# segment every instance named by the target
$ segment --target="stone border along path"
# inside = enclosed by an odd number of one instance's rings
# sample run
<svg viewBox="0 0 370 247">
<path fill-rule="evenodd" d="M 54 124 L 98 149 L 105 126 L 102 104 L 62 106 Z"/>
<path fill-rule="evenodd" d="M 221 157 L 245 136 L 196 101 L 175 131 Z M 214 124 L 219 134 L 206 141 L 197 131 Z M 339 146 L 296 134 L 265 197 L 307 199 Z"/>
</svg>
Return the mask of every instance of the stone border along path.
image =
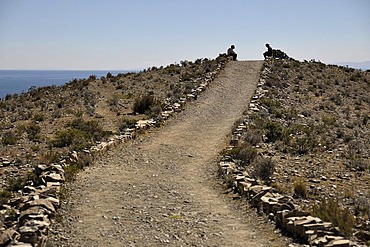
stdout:
<svg viewBox="0 0 370 247">
<path fill-rule="evenodd" d="M 226 144 L 225 136 L 229 134 L 233 125 L 242 115 L 255 91 L 262 67 L 264 61 L 244 61 L 242 62 L 229 62 L 219 76 L 197 100 L 188 105 L 186 109 L 171 119 L 162 127 L 114 149 L 108 151 L 106 155 L 77 175 L 77 179 L 71 186 L 70 200 L 63 205 L 61 210 L 65 212 L 64 227 L 54 229 L 50 244 L 54 246 L 286 246 L 288 241 L 273 232 L 271 225 L 267 225 L 252 212 L 245 210 L 239 210 L 238 202 L 233 203 L 222 191 L 220 181 L 216 179 L 217 168 L 215 161 L 219 153 Z"/>
</svg>

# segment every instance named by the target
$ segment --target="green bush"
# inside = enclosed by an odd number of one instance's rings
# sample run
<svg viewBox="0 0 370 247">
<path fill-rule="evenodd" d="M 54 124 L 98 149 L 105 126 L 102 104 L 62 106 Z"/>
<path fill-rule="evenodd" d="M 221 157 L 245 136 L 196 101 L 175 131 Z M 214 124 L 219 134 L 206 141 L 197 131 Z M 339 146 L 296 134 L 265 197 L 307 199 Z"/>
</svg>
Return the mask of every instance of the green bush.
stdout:
<svg viewBox="0 0 370 247">
<path fill-rule="evenodd" d="M 332 199 L 322 201 L 319 205 L 314 205 L 313 210 L 313 215 L 318 217 L 324 221 L 331 221 L 334 226 L 338 227 L 343 234 L 348 237 L 352 235 L 352 232 L 356 222 L 354 217 L 351 213 L 349 209 L 341 207 L 337 201 Z"/>
<path fill-rule="evenodd" d="M 257 178 L 259 178 L 265 181 L 268 181 L 273 174 L 275 170 L 275 164 L 272 160 L 271 158 L 262 157 L 258 157 L 255 161 L 253 167 L 252 175 Z"/>
<path fill-rule="evenodd" d="M 303 135 L 305 136 L 298 137 L 294 139 L 291 143 L 291 150 L 293 154 L 303 155 L 307 154 L 311 152 L 317 147 L 318 143 L 318 142 L 315 136 L 309 135 L 311 136 L 307 136 Z"/>
<path fill-rule="evenodd" d="M 99 124 L 99 122 L 93 120 L 89 121 L 85 121 L 81 118 L 78 118 L 69 123 L 65 126 L 77 130 L 79 130 L 83 132 L 85 136 L 90 137 L 95 141 L 100 141 L 105 137 L 109 136 L 111 133 L 107 131 L 104 131 L 102 127 Z"/>
</svg>

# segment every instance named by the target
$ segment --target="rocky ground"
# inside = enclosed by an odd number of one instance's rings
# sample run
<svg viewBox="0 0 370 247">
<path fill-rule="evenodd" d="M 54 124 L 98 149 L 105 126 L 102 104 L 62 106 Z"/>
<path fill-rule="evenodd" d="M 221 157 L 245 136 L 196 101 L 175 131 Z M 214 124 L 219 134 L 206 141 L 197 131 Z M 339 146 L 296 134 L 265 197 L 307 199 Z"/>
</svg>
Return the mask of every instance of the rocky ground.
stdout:
<svg viewBox="0 0 370 247">
<path fill-rule="evenodd" d="M 51 178 L 38 179 L 35 173 L 50 165 L 69 158 L 72 150 L 82 151 L 97 142 L 103 142 L 113 134 L 122 134 L 140 120 L 152 119 L 151 123 L 160 123 L 167 115 L 160 112 L 171 106 L 171 112 L 182 106 L 185 98 L 205 98 L 188 107 L 194 107 L 169 121 L 166 135 L 166 126 L 119 148 L 120 152 L 112 151 L 98 159 L 91 168 L 78 175 L 76 183 L 69 184 L 69 190 L 62 190 L 63 206 L 51 219 L 55 224 L 49 245 L 82 246 L 87 241 L 105 241 L 104 246 L 112 246 L 120 240 L 135 246 L 145 243 L 174 245 L 232 246 L 241 246 L 246 242 L 267 246 L 284 246 L 290 242 L 275 232 L 271 224 L 266 223 L 266 218 L 258 218 L 252 210 L 245 211 L 246 203 L 233 193 L 221 194 L 225 189 L 216 178 L 216 155 L 222 148 L 221 141 L 231 130 L 232 122 L 241 117 L 235 126 L 244 121 L 246 133 L 235 131 L 232 140 L 237 135 L 237 146 L 251 145 L 257 157 L 270 157 L 276 170 L 265 182 L 284 195 L 291 196 L 304 210 L 311 211 L 322 202 L 335 201 L 331 206 L 348 209 L 355 223 L 350 226 L 349 237 L 364 244 L 369 238 L 369 151 L 367 147 L 369 143 L 369 73 L 342 67 L 326 65 L 315 61 L 269 60 L 264 64 L 262 97 L 254 99 L 242 116 L 252 95 L 245 96 L 242 106 L 230 102 L 234 96 L 242 95 L 243 91 L 230 92 L 222 80 L 205 97 L 196 90 L 202 83 L 213 80 L 227 61 L 221 57 L 216 60 L 200 59 L 194 62 L 185 61 L 162 68 L 151 68 L 141 73 L 85 79 L 72 81 L 63 87 L 34 88 L 24 95 L 8 95 L 4 101 L 0 101 L 1 141 L 0 147 L 2 188 L 1 195 L 1 230 L 19 229 L 21 210 L 32 208 L 32 198 L 24 204 L 19 198 L 30 197 L 34 192 L 32 188 L 45 192 L 43 183 Z M 251 156 L 244 162 L 239 156 L 233 159 L 245 170 L 253 174 L 254 168 Z M 218 114 L 228 114 L 238 110 L 221 128 L 212 124 L 219 122 Z M 205 149 L 202 144 L 213 139 L 218 144 L 211 150 L 201 152 L 189 147 Z M 209 108 L 220 103 L 209 101 L 212 95 L 220 97 L 221 107 L 232 103 L 234 108 Z M 242 63 L 232 63 L 236 74 L 243 74 L 246 67 L 237 69 Z M 233 87 L 237 89 L 246 78 L 241 77 Z M 222 154 L 235 155 L 230 148 Z M 206 129 L 213 132 L 205 132 L 203 123 L 210 124 Z M 145 197 L 147 204 L 137 206 Z M 13 237 L 19 240 L 19 235 L 11 231 Z M 108 193 L 102 188 L 103 184 L 110 189 Z M 61 166 L 56 165 L 52 168 L 58 170 Z M 193 140 L 186 145 L 187 138 Z M 74 170 L 69 179 L 75 177 Z"/>
<path fill-rule="evenodd" d="M 300 62 L 292 60 L 278 60 L 272 59 L 265 63 L 258 96 L 251 102 L 248 112 L 240 122 L 245 129 L 243 135 L 236 131 L 233 138 L 240 141 L 235 147 L 226 151 L 226 155 L 231 155 L 243 170 L 263 180 L 263 175 L 268 174 L 269 179 L 265 179 L 265 184 L 273 186 L 279 193 L 292 197 L 292 201 L 300 206 L 302 210 L 310 212 L 328 221 L 332 221 L 348 237 L 369 243 L 370 237 L 370 224 L 369 220 L 370 204 L 370 195 L 369 184 L 370 180 L 369 143 L 369 124 L 370 100 L 369 96 L 370 74 L 367 72 L 310 61 Z M 270 158 L 274 171 L 258 170 L 259 157 Z"/>
</svg>

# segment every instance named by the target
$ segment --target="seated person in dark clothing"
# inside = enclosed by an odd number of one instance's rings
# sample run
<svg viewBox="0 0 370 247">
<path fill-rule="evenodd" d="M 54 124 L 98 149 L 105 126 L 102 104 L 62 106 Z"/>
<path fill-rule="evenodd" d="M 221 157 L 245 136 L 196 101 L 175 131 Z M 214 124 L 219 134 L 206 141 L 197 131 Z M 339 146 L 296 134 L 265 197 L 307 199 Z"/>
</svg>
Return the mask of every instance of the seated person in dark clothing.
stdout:
<svg viewBox="0 0 370 247">
<path fill-rule="evenodd" d="M 267 42 L 266 46 L 268 50 L 264 53 L 263 52 L 264 58 L 265 59 L 268 57 L 272 57 L 273 55 L 273 50 L 269 44 Z"/>
<path fill-rule="evenodd" d="M 232 56 L 234 62 L 235 60 L 236 62 L 237 57 L 237 53 L 234 51 L 235 47 L 234 45 L 230 45 L 232 46 L 227 50 L 227 54 L 228 56 Z"/>
</svg>

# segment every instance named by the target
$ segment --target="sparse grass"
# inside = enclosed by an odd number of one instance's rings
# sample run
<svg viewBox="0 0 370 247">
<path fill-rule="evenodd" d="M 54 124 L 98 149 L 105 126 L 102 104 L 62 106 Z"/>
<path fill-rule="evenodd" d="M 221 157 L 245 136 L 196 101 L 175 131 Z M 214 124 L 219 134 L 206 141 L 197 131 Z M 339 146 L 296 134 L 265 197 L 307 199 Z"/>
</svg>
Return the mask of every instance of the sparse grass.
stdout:
<svg viewBox="0 0 370 247">
<path fill-rule="evenodd" d="M 136 120 L 134 119 L 125 117 L 120 120 L 119 131 L 122 132 L 126 129 L 129 128 L 135 128 L 136 122 Z"/>
<path fill-rule="evenodd" d="M 92 120 L 90 121 L 85 121 L 79 118 L 67 123 L 66 127 L 69 129 L 58 131 L 56 134 L 55 138 L 52 142 L 53 146 L 58 147 L 70 147 L 70 149 L 78 151 L 91 147 L 96 141 L 101 141 L 105 137 L 110 135 L 111 133 L 103 130 L 97 121 Z"/>
<path fill-rule="evenodd" d="M 13 178 L 9 178 L 7 182 L 6 190 L 13 192 L 15 192 L 19 190 L 23 189 L 27 181 L 27 177 L 20 176 Z"/>
<path fill-rule="evenodd" d="M 308 196 L 308 191 L 306 185 L 306 183 L 301 179 L 296 179 L 296 181 L 294 183 L 294 197 L 301 198 L 307 198 Z"/>
<path fill-rule="evenodd" d="M 348 208 L 344 208 L 339 205 L 338 201 L 331 199 L 327 200 L 323 200 L 319 205 L 314 205 L 312 212 L 312 214 L 320 218 L 325 221 L 329 221 L 333 223 L 333 225 L 339 227 L 340 231 L 347 237 L 351 236 L 353 229 L 355 226 L 355 219 L 352 214 Z"/>
<path fill-rule="evenodd" d="M 74 180 L 78 172 L 84 168 L 84 167 L 89 166 L 92 162 L 92 157 L 87 154 L 80 153 L 78 157 L 77 161 L 70 163 L 65 167 L 64 172 L 66 182 L 69 182 Z"/>
</svg>

